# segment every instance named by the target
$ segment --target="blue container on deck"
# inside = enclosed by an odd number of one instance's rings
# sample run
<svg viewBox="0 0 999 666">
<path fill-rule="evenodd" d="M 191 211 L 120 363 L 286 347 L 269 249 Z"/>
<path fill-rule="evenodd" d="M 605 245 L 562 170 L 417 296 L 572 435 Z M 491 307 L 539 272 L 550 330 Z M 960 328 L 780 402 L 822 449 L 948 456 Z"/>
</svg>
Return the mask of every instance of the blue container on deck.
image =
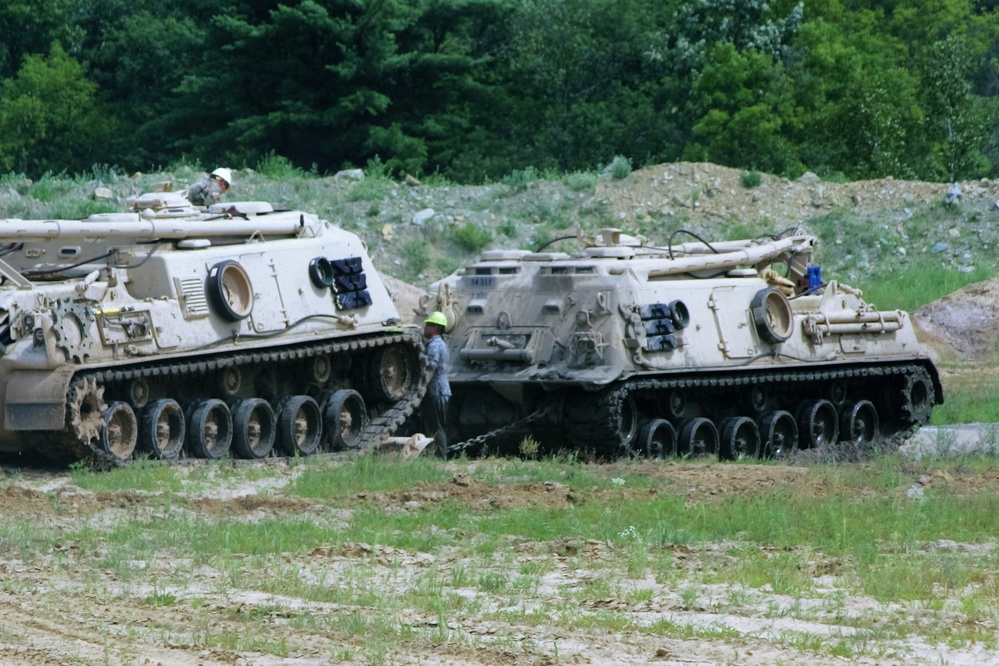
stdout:
<svg viewBox="0 0 999 666">
<path fill-rule="evenodd" d="M 808 291 L 822 286 L 821 267 L 816 265 L 806 267 L 806 274 L 808 281 Z"/>
</svg>

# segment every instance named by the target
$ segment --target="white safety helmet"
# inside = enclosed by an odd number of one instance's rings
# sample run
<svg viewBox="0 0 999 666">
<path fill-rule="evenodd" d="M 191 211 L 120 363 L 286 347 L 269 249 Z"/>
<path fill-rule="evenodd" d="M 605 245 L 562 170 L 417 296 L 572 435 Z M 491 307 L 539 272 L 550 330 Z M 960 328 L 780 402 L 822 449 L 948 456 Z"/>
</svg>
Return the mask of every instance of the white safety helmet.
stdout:
<svg viewBox="0 0 999 666">
<path fill-rule="evenodd" d="M 217 168 L 210 174 L 213 176 L 226 182 L 226 183 L 230 188 L 232 185 L 232 176 L 231 171 L 227 168 Z"/>
</svg>

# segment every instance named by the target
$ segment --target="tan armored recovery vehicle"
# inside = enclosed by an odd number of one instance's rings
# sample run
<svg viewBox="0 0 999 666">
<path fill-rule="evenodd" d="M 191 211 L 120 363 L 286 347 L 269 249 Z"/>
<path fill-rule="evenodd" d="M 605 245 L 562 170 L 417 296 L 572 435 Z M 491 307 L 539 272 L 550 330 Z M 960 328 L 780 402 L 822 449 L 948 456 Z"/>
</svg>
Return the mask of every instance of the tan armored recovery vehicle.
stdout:
<svg viewBox="0 0 999 666">
<path fill-rule="evenodd" d="M 37 451 L 54 458 L 90 458 L 114 464 L 142 455 L 171 460 L 181 457 L 221 458 L 231 452 L 243 458 L 261 458 L 272 454 L 305 455 L 327 448 L 357 448 L 390 435 L 416 407 L 424 391 L 421 339 L 399 328 L 399 315 L 358 237 L 302 211 L 275 211 L 265 202 L 218 204 L 207 210 L 195 210 L 179 194 L 148 194 L 130 201 L 134 212 L 96 215 L 83 220 L 0 220 L 0 398 L 0 451 Z"/>
<path fill-rule="evenodd" d="M 906 433 L 929 420 L 932 407 L 943 400 L 937 369 L 917 340 L 906 312 L 880 311 L 856 290 L 835 281 L 823 282 L 820 269 L 810 263 L 816 238 L 796 231 L 775 237 L 726 242 L 693 242 L 657 248 L 612 228 L 593 236 L 578 235 L 584 249 L 575 253 L 496 250 L 432 286 L 422 304 L 424 311 L 441 310 L 449 317 L 453 425 L 458 449 L 504 439 L 516 446 L 527 432 L 554 450 L 579 449 L 605 457 L 718 454 L 726 458 L 786 455 L 796 449 L 850 443 L 859 448 Z"/>
</svg>

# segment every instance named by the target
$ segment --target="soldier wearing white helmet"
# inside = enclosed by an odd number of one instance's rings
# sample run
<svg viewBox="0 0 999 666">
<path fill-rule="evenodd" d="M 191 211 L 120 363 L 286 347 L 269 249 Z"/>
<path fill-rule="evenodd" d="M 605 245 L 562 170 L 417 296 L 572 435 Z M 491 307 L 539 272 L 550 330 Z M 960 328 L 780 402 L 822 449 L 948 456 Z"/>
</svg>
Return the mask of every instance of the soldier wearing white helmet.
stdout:
<svg viewBox="0 0 999 666">
<path fill-rule="evenodd" d="M 199 181 L 187 189 L 187 198 L 192 204 L 199 207 L 207 207 L 220 201 L 222 196 L 227 192 L 232 183 L 231 171 L 225 167 L 215 169 L 206 179 Z"/>
</svg>

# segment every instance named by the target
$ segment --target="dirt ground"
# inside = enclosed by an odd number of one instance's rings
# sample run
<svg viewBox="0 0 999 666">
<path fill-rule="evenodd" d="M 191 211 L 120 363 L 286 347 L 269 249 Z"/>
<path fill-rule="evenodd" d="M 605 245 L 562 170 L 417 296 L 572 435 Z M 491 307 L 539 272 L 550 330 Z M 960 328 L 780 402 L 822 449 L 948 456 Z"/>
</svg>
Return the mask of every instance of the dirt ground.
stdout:
<svg viewBox="0 0 999 666">
<path fill-rule="evenodd" d="M 602 597 L 586 593 L 622 567 L 629 554 L 627 528 L 613 541 L 566 539 L 542 542 L 514 538 L 517 561 L 472 559 L 467 549 L 445 546 L 431 554 L 361 542 L 343 542 L 271 556 L 262 563 L 249 556 L 237 571 L 194 563 L 185 553 L 156 552 L 154 557 L 112 566 L 115 553 L 97 552 L 68 536 L 83 528 L 101 533 L 176 514 L 207 522 L 255 523 L 274 519 L 307 520 L 334 530 L 362 507 L 417 514 L 444 502 L 458 502 L 484 517 L 500 509 L 572 510 L 613 491 L 620 497 L 676 494 L 693 506 L 780 488 L 792 499 L 822 493 L 807 467 L 631 462 L 602 467 L 601 474 L 642 474 L 655 480 L 649 487 L 609 490 L 551 482 L 486 484 L 469 477 L 479 462 L 453 464 L 453 475 L 447 482 L 420 485 L 405 491 L 361 493 L 334 504 L 284 494 L 300 468 L 274 463 L 267 474 L 220 476 L 217 483 L 183 492 L 85 492 L 64 473 L 26 470 L 0 486 L 0 523 L 8 536 L 16 525 L 31 525 L 40 544 L 54 531 L 68 535 L 29 555 L 31 542 L 0 540 L 0 664 L 158 664 L 162 666 L 316 664 L 684 664 L 936 664 L 963 665 L 999 663 L 999 654 L 982 647 L 987 642 L 945 644 L 936 637 L 959 617 L 918 604 L 883 604 L 864 597 L 845 597 L 839 586 L 843 563 L 819 553 L 805 553 L 806 574 L 814 584 L 806 594 L 695 583 L 702 572 L 734 562 L 728 553 L 740 543 L 670 544 L 654 554 L 679 572 L 679 577 L 625 576 Z M 453 594 L 476 600 L 475 613 L 436 615 L 416 600 L 381 612 L 378 606 L 315 598 L 315 589 L 268 591 L 268 573 L 285 576 L 288 571 L 331 589 L 371 588 L 394 601 L 420 598 L 428 578 Z M 941 486 L 959 493 L 999 491 L 999 473 L 977 474 L 954 472 L 916 478 L 918 487 Z M 542 572 L 537 584 L 521 596 L 502 589 L 491 593 L 473 583 L 483 573 L 510 580 L 527 571 Z M 888 621 L 904 612 L 919 629 L 894 639 L 890 628 L 866 639 L 857 624 L 880 612 Z M 925 549 L 990 551 L 991 546 L 937 542 Z M 365 634 L 390 622 L 396 639 L 380 644 Z M 862 647 L 849 658 L 835 655 L 838 641 Z M 530 614 L 556 604 L 563 619 Z M 678 634 L 676 627 L 689 627 L 689 638 L 666 638 Z M 978 629 L 987 634 L 998 629 L 991 620 Z M 960 590 L 940 593 L 959 604 Z M 346 633 L 347 622 L 370 624 Z M 896 489 L 902 502 L 911 482 Z M 789 556 L 776 548 L 765 558 Z"/>
</svg>

